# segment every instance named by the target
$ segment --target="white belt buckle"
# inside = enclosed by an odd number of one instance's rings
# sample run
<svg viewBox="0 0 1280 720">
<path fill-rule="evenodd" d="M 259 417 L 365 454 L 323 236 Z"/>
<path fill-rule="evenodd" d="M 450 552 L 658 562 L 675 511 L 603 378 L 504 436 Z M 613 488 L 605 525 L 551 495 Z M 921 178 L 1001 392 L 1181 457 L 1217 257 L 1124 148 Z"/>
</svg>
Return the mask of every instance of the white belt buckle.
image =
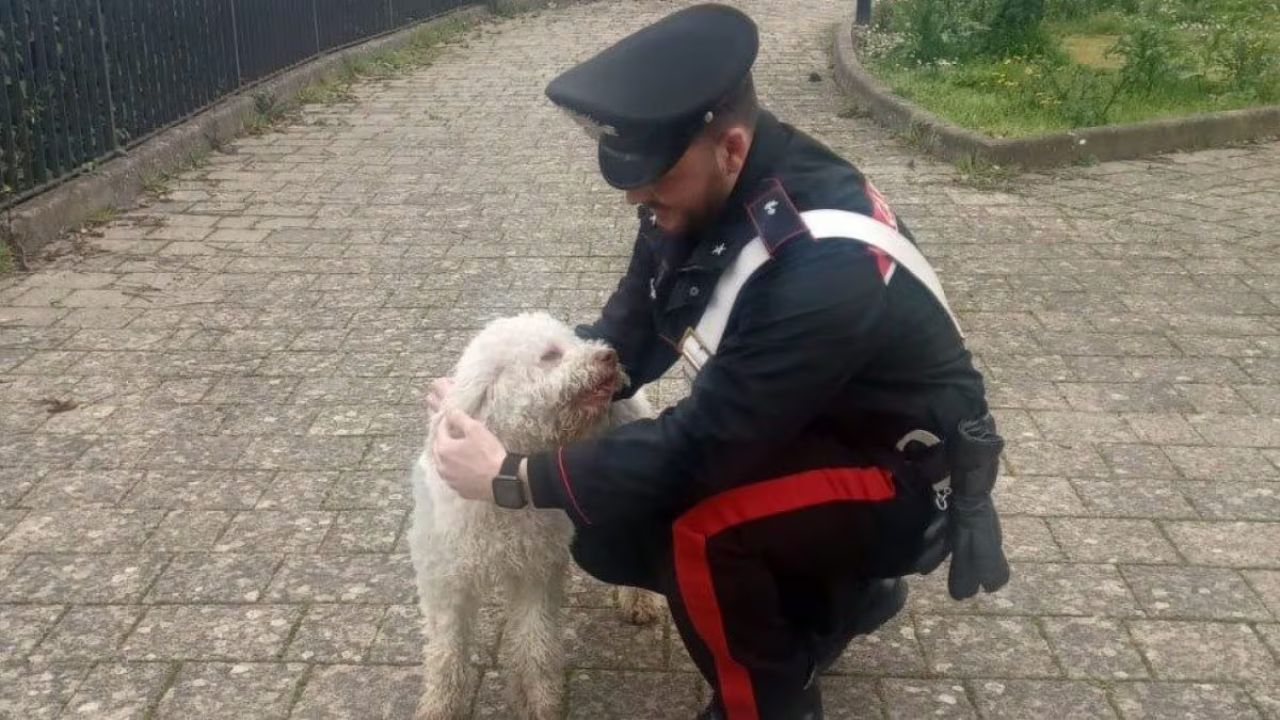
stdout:
<svg viewBox="0 0 1280 720">
<path fill-rule="evenodd" d="M 686 331 L 679 344 L 679 351 L 684 362 L 682 366 L 688 379 L 692 380 L 701 370 L 705 363 L 711 359 L 712 354 L 698 336 L 694 328 L 690 327 Z"/>
</svg>

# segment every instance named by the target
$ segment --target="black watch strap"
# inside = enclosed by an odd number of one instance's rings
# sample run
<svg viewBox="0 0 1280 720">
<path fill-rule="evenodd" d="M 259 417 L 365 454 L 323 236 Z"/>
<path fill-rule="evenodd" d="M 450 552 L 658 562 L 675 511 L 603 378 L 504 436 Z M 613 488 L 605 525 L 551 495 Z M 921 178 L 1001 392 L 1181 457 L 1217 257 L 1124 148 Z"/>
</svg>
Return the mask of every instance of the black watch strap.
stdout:
<svg viewBox="0 0 1280 720">
<path fill-rule="evenodd" d="M 494 501 L 498 506 L 509 509 L 520 509 L 527 506 L 530 499 L 524 483 L 519 478 L 518 474 L 520 463 L 524 460 L 524 456 L 510 452 L 504 459 L 500 468 L 499 473 L 492 481 Z"/>
<path fill-rule="evenodd" d="M 525 459 L 524 455 L 513 453 L 508 453 L 504 459 L 500 468 L 499 477 L 518 479 L 518 472 L 521 462 Z"/>
</svg>

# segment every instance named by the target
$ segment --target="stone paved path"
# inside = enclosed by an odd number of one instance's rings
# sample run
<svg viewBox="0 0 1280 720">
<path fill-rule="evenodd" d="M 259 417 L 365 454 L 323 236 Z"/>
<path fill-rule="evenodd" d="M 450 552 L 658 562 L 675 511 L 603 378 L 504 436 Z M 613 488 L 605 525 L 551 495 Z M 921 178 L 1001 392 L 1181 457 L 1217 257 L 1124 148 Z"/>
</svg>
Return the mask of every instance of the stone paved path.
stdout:
<svg viewBox="0 0 1280 720">
<path fill-rule="evenodd" d="M 357 103 L 310 110 L 285 131 L 241 141 L 175 183 L 167 198 L 126 214 L 80 252 L 33 274 L 0 281 L 0 718 L 406 718 L 415 699 L 418 630 L 403 534 L 410 501 L 403 475 L 422 434 L 419 393 L 487 317 L 544 307 L 579 320 L 596 311 L 626 261 L 633 216 L 595 175 L 589 146 L 540 96 L 556 69 L 681 4 L 658 0 L 610 0 L 492 24 L 413 77 L 359 88 Z M 917 231 L 965 322 L 1010 444 L 1001 498 L 1016 579 L 1002 594 L 962 604 L 948 601 L 934 578 L 914 582 L 910 613 L 851 651 L 825 684 L 832 718 L 1280 718 L 1280 144 L 1173 156 L 1025 178 L 1007 192 L 968 190 L 949 168 L 919 157 L 868 122 L 845 118 L 826 63 L 831 27 L 849 8 L 846 0 L 744 0 L 765 34 L 759 85 L 770 106 L 860 163 Z M 704 691 L 667 626 L 635 630 L 618 623 L 599 586 L 576 580 L 569 613 L 571 718 L 690 719 Z M 496 670 L 479 687 L 476 718 L 504 718 Z M 489 631 L 484 664 L 499 658 L 497 633 Z M 659 399 L 670 402 L 681 388 L 664 384 Z"/>
</svg>

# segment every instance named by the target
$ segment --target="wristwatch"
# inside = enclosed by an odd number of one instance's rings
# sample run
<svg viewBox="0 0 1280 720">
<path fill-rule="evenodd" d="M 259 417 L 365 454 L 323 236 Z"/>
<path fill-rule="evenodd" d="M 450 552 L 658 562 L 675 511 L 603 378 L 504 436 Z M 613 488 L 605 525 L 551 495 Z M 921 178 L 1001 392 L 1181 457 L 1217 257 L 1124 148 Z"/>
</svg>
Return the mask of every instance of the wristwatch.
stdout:
<svg viewBox="0 0 1280 720">
<path fill-rule="evenodd" d="M 508 452 L 501 466 L 499 473 L 492 481 L 492 486 L 495 503 L 501 507 L 509 509 L 521 509 L 529 503 L 524 484 L 518 476 L 519 467 L 525 456 Z"/>
</svg>

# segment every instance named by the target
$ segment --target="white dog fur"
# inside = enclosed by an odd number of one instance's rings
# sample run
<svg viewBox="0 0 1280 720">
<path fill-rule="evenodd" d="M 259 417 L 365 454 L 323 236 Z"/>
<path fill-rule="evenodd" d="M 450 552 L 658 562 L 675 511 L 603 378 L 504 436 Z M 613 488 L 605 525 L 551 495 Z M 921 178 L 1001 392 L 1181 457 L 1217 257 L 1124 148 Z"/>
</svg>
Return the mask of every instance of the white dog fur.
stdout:
<svg viewBox="0 0 1280 720">
<path fill-rule="evenodd" d="M 410 543 L 426 637 L 423 655 L 424 687 L 417 714 L 418 720 L 453 720 L 467 716 L 478 673 L 469 660 L 478 609 L 484 600 L 504 590 L 507 614 L 504 642 L 512 647 L 509 683 L 513 711 L 524 720 L 550 720 L 561 717 L 563 706 L 563 654 L 560 615 L 572 527 L 562 511 L 526 509 L 513 511 L 459 498 L 437 475 L 430 450 L 440 422 L 433 417 L 424 450 L 416 462 L 411 479 L 415 503 Z M 493 321 L 470 342 L 457 364 L 445 402 L 485 423 L 510 451 L 526 453 L 549 449 L 613 426 L 652 415 L 651 407 L 639 393 L 632 399 L 610 403 L 613 391 L 624 378 L 607 346 L 578 339 L 567 326 L 548 315 L 538 312 Z M 626 587 L 617 594 L 624 616 L 632 622 L 652 622 L 662 610 L 660 596 Z"/>
</svg>

